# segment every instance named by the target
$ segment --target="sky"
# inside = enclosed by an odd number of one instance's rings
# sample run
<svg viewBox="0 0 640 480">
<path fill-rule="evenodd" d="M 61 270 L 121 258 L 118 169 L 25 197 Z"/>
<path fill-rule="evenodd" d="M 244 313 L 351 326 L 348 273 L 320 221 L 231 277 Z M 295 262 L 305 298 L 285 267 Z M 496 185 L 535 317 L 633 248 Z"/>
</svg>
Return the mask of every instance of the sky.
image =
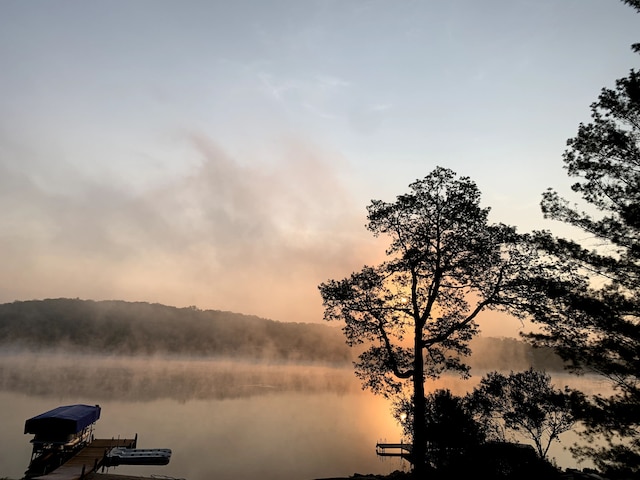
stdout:
<svg viewBox="0 0 640 480">
<path fill-rule="evenodd" d="M 118 1 L 0 1 L 0 302 L 49 298 L 118 299 L 239 312 L 284 321 L 321 322 L 322 304 L 317 286 L 383 260 L 385 244 L 366 231 L 366 206 L 374 199 L 392 201 L 439 165 L 475 180 L 482 193 L 482 204 L 491 207 L 491 220 L 516 225 L 519 231 L 562 228 L 542 218 L 539 206 L 542 192 L 551 186 L 564 193 L 571 182 L 562 167 L 562 153 L 581 122 L 589 121 L 589 107 L 603 87 L 609 87 L 640 63 L 630 44 L 640 41 L 640 14 L 616 0 L 449 0 L 445 2 L 360 0 Z M 495 334 L 502 326 L 487 323 L 485 333 Z"/>
</svg>

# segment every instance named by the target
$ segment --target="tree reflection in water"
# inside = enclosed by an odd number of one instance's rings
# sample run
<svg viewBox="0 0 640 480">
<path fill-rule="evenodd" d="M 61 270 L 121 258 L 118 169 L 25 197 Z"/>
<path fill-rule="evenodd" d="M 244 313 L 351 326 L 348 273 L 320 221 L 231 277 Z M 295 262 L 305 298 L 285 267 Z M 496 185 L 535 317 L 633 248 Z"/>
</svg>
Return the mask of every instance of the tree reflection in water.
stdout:
<svg viewBox="0 0 640 480">
<path fill-rule="evenodd" d="M 171 464 L 160 467 L 116 467 L 114 473 L 140 475 L 163 475 L 194 480 L 209 478 L 232 478 L 291 479 L 344 477 L 359 473 L 389 473 L 409 466 L 397 459 L 380 459 L 374 454 L 377 441 L 397 442 L 401 432 L 390 413 L 390 405 L 383 399 L 362 391 L 349 366 L 272 364 L 205 359 L 79 356 L 72 355 L 4 353 L 0 357 L 0 421 L 7 435 L 0 437 L 1 467 L 0 476 L 20 478 L 27 466 L 31 452 L 30 438 L 23 434 L 24 420 L 59 405 L 75 403 L 100 404 L 104 412 L 96 427 L 96 438 L 139 436 L 139 448 L 172 448 Z M 466 382 L 453 377 L 429 383 L 428 389 L 446 388 L 459 395 L 476 385 L 478 376 Z M 560 380 L 592 393 L 603 387 L 592 380 L 564 377 Z M 573 440 L 566 438 L 552 454 L 562 467 L 577 466 L 563 449 Z"/>
</svg>

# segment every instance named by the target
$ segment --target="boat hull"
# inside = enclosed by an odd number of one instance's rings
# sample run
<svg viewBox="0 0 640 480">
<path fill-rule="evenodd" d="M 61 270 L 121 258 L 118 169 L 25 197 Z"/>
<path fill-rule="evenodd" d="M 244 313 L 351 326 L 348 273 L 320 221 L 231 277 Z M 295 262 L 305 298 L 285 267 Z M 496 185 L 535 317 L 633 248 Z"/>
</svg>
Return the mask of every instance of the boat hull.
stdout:
<svg viewBox="0 0 640 480">
<path fill-rule="evenodd" d="M 121 465 L 164 465 L 168 464 L 172 453 L 170 449 L 146 449 L 124 448 L 114 448 L 106 454 L 106 459 L 109 464 L 114 466 Z"/>
</svg>

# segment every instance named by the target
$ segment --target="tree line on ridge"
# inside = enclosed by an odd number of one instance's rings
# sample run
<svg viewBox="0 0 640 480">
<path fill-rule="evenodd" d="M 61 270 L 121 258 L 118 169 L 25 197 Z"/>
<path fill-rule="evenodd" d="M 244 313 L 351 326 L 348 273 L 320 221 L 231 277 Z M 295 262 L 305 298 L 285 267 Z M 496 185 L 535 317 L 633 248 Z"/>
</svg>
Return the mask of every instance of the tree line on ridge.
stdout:
<svg viewBox="0 0 640 480">
<path fill-rule="evenodd" d="M 324 324 L 281 322 L 244 314 L 215 310 L 200 310 L 194 307 L 182 308 L 144 302 L 100 301 L 58 298 L 53 299 L 22 301 L 0 304 L 0 348 L 21 349 L 32 351 L 63 351 L 67 353 L 121 355 L 166 355 L 231 357 L 264 361 L 316 362 L 350 365 L 354 353 L 346 346 L 340 329 Z M 477 337 L 472 343 L 471 366 L 479 371 L 536 368 L 551 371 L 563 371 L 563 361 L 548 348 L 536 348 L 515 338 Z"/>
</svg>

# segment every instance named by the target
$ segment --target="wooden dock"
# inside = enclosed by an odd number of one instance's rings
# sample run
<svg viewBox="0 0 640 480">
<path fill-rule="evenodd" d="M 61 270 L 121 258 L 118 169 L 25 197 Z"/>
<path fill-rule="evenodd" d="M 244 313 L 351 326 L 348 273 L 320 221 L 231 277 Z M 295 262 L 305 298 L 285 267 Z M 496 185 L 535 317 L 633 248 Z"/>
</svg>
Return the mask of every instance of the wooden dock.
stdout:
<svg viewBox="0 0 640 480">
<path fill-rule="evenodd" d="M 111 449 L 117 447 L 136 448 L 137 438 L 137 434 L 135 439 L 122 439 L 118 438 L 106 439 L 94 439 L 71 458 L 62 465 L 45 475 L 32 477 L 33 480 L 81 480 L 91 473 L 95 471 L 104 464 L 106 453 Z"/>
<path fill-rule="evenodd" d="M 376 455 L 381 456 L 400 457 L 411 462 L 412 460 L 412 444 L 408 443 L 377 443 L 376 448 Z"/>
</svg>

